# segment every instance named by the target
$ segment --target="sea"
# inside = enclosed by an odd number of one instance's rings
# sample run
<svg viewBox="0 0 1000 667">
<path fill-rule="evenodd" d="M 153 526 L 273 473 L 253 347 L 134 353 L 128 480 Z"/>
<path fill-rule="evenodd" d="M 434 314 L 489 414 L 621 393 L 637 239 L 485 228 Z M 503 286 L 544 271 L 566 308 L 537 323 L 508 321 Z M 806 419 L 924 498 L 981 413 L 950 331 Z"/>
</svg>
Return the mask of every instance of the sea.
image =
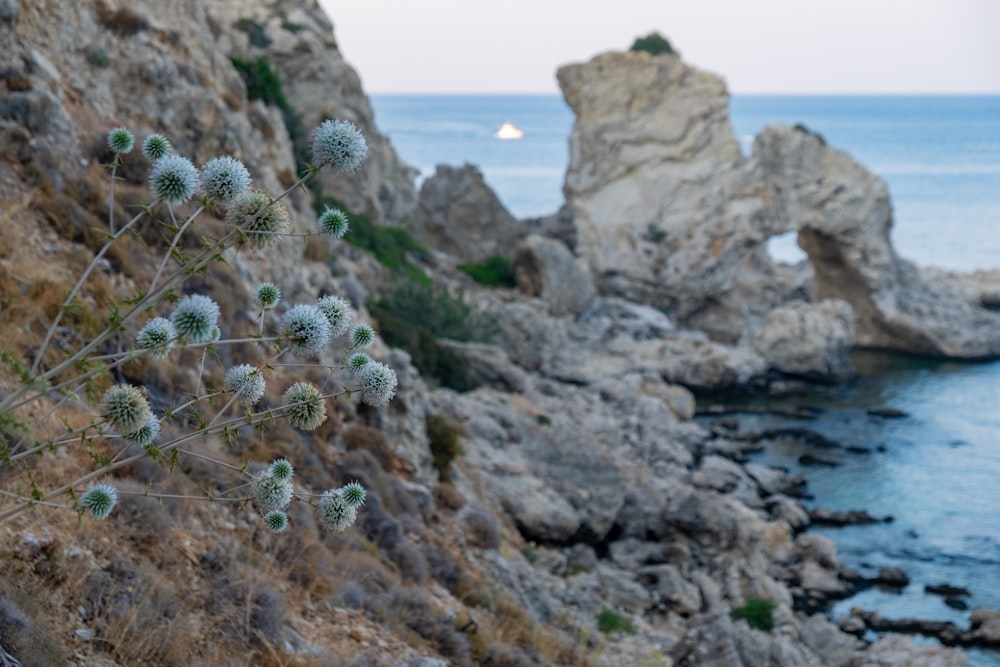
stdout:
<svg viewBox="0 0 1000 667">
<path fill-rule="evenodd" d="M 819 432 L 841 446 L 825 450 L 793 439 L 772 443 L 755 459 L 805 476 L 812 496 L 805 504 L 841 510 L 862 510 L 893 521 L 866 526 L 815 529 L 834 540 L 846 565 L 869 577 L 887 565 L 901 568 L 911 579 L 903 590 L 869 588 L 833 607 L 831 617 L 844 616 L 855 606 L 882 612 L 885 616 L 948 620 L 967 628 L 970 609 L 981 607 L 1000 609 L 1000 362 L 969 363 L 872 353 L 855 353 L 858 380 L 777 399 L 755 399 L 758 407 L 808 406 L 817 410 L 818 419 L 805 424 L 765 412 L 741 418 L 741 430 L 805 427 Z M 1000 268 L 1000 96 L 732 96 L 731 123 L 745 153 L 750 154 L 754 135 L 771 123 L 803 124 L 822 135 L 829 145 L 844 150 L 888 183 L 894 210 L 893 240 L 899 254 L 915 263 L 959 271 Z M 475 164 L 509 210 L 519 218 L 547 216 L 560 208 L 573 114 L 559 95 L 376 95 L 372 97 L 378 127 L 389 136 L 401 158 L 428 178 L 439 164 Z M 969 589 L 968 611 L 947 606 L 943 597 L 925 592 L 924 586 L 945 583 Z M 792 234 L 772 239 L 768 250 L 777 261 L 794 263 L 805 259 Z M 969 665 L 1000 667 L 1000 651 L 969 650 Z M 512 122 L 525 132 L 521 140 L 499 140 L 493 136 L 503 122 Z M 902 415 L 892 418 L 869 413 L 872 408 L 892 408 Z M 824 465 L 801 465 L 805 453 L 824 461 Z"/>
</svg>

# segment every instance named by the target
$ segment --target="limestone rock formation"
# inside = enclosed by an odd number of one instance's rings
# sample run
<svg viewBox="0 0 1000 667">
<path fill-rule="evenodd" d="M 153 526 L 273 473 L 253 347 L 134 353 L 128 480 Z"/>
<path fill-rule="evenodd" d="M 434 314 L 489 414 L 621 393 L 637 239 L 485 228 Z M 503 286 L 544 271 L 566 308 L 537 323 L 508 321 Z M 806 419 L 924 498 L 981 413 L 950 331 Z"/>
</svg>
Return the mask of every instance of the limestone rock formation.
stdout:
<svg viewBox="0 0 1000 667">
<path fill-rule="evenodd" d="M 799 301 L 774 309 L 767 314 L 753 341 L 754 349 L 768 360 L 773 369 L 789 375 L 835 379 L 845 379 L 854 374 L 848 355 L 854 344 L 853 311 L 846 302 L 837 300 L 826 300 L 814 305 Z"/>
<path fill-rule="evenodd" d="M 926 355 L 972 358 L 983 358 L 1000 356 L 1000 315 L 983 308 L 981 302 L 955 298 L 947 285 L 925 280 L 916 266 L 898 256 L 891 244 L 892 209 L 885 183 L 841 151 L 828 147 L 818 136 L 787 127 L 777 126 L 765 129 L 754 141 L 754 158 L 770 188 L 780 196 L 782 215 L 799 226 L 799 243 L 808 254 L 815 274 L 816 299 L 838 298 L 849 302 L 854 311 L 857 344 L 864 347 L 885 348 Z"/>
<path fill-rule="evenodd" d="M 536 235 L 530 235 L 518 245 L 514 258 L 514 263 L 518 284 L 522 291 L 531 296 L 539 297 L 548 304 L 552 315 L 557 316 L 581 314 L 592 303 L 595 292 L 588 268 L 577 260 L 561 242 Z"/>
<path fill-rule="evenodd" d="M 914 265 L 898 257 L 890 242 L 892 211 L 885 182 L 805 128 L 774 126 L 756 138 L 751 159 L 743 156 L 728 121 L 728 96 L 722 79 L 690 67 L 673 54 L 605 53 L 586 63 L 562 67 L 557 74 L 566 100 L 576 113 L 564 191 L 576 231 L 576 253 L 590 265 L 599 292 L 659 307 L 681 324 L 701 329 L 719 343 L 749 342 L 769 311 L 794 299 L 842 299 L 853 309 L 856 345 L 938 356 L 985 358 L 1000 356 L 1000 315 L 987 309 L 991 295 L 977 284 L 959 288 L 927 279 Z M 815 284 L 770 261 L 763 246 L 770 237 L 794 230 L 809 257 Z M 778 352 L 772 366 L 798 375 L 803 363 Z M 843 365 L 828 369 L 834 378 L 843 374 Z M 773 350 L 762 342 L 758 349 Z"/>
<path fill-rule="evenodd" d="M 512 256 L 516 244 L 526 233 L 526 224 L 517 220 L 508 212 L 492 189 L 486 184 L 477 166 L 467 164 L 461 167 L 438 165 L 435 174 L 423 182 L 419 198 L 419 213 L 409 225 L 417 239 L 428 246 L 444 252 L 463 262 L 481 261 L 493 255 Z"/>
</svg>

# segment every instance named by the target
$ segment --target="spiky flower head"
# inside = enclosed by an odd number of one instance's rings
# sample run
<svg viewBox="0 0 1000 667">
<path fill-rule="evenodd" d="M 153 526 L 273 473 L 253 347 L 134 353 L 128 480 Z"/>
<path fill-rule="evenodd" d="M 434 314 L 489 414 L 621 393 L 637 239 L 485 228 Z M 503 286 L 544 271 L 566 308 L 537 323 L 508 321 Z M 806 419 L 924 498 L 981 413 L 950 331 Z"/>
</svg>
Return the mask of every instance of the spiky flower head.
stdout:
<svg viewBox="0 0 1000 667">
<path fill-rule="evenodd" d="M 328 167 L 341 172 L 351 172 L 359 167 L 367 154 L 367 145 L 364 137 L 354 124 L 348 121 L 327 120 L 314 130 L 312 140 L 312 154 L 314 163 L 318 167 Z"/>
<path fill-rule="evenodd" d="M 356 374 L 360 372 L 364 367 L 366 365 L 372 361 L 371 357 L 367 353 L 361 352 L 356 352 L 349 356 L 347 362 L 349 368 Z"/>
<path fill-rule="evenodd" d="M 331 338 L 331 326 L 326 316 L 319 307 L 308 304 L 298 304 L 285 313 L 282 322 L 282 333 L 292 348 L 309 356 L 318 357 Z"/>
<path fill-rule="evenodd" d="M 289 479 L 283 480 L 277 479 L 268 472 L 263 472 L 252 480 L 250 494 L 253 507 L 262 517 L 275 510 L 282 511 L 290 504 L 293 494 L 293 485 Z"/>
<path fill-rule="evenodd" d="M 137 430 L 123 436 L 125 440 L 132 444 L 142 448 L 148 447 L 155 440 L 161 429 L 161 422 L 156 416 L 151 414 L 147 423 Z"/>
<path fill-rule="evenodd" d="M 107 139 L 107 145 L 112 151 L 118 154 L 125 154 L 130 152 L 134 146 L 134 136 L 129 130 L 123 127 L 118 127 L 110 132 Z"/>
<path fill-rule="evenodd" d="M 172 347 L 177 336 L 177 332 L 171 321 L 161 317 L 156 317 L 147 322 L 138 333 L 136 339 L 137 345 L 140 349 L 147 350 L 151 357 L 158 359 L 164 358 Z"/>
<path fill-rule="evenodd" d="M 241 364 L 229 369 L 226 373 L 224 379 L 224 390 L 234 392 L 237 400 L 244 406 L 253 406 L 263 397 L 265 390 L 265 382 L 262 372 L 251 364 Z"/>
<path fill-rule="evenodd" d="M 108 389 L 103 395 L 101 410 L 111 429 L 118 431 L 121 435 L 127 435 L 135 432 L 147 425 L 152 415 L 150 405 L 144 392 L 139 388 L 126 384 L 119 384 Z"/>
<path fill-rule="evenodd" d="M 318 217 L 318 225 L 321 231 L 336 239 L 340 239 L 345 235 L 349 228 L 349 222 L 346 214 L 341 210 L 327 207 L 323 213 Z"/>
<path fill-rule="evenodd" d="M 180 204 L 193 197 L 198 188 L 199 182 L 199 173 L 197 169 L 187 158 L 174 154 L 168 154 L 155 162 L 151 171 L 150 180 L 150 186 L 157 197 L 172 204 Z"/>
<path fill-rule="evenodd" d="M 117 503 L 118 498 L 116 488 L 109 484 L 102 483 L 94 486 L 84 493 L 80 500 L 82 507 L 95 518 L 102 520 L 107 518 Z"/>
<path fill-rule="evenodd" d="M 356 508 L 348 504 L 339 490 L 329 490 L 323 494 L 317 505 L 317 517 L 322 528 L 335 532 L 341 532 L 354 523 L 356 519 Z"/>
<path fill-rule="evenodd" d="M 357 377 L 361 385 L 363 402 L 377 407 L 386 405 L 396 394 L 397 378 L 395 370 L 380 362 L 373 361 L 363 366 Z"/>
<path fill-rule="evenodd" d="M 291 426 L 304 430 L 314 430 L 325 421 L 327 415 L 325 403 L 318 389 L 307 382 L 297 382 L 288 389 L 283 396 L 283 405 L 286 406 L 285 414 Z"/>
<path fill-rule="evenodd" d="M 164 157 L 170 152 L 171 144 L 163 135 L 154 133 L 146 137 L 142 145 L 142 151 L 144 156 L 151 161 L 155 162 Z"/>
<path fill-rule="evenodd" d="M 340 495 L 350 507 L 356 508 L 364 504 L 366 496 L 366 491 L 362 485 L 357 482 L 351 482 L 340 489 Z"/>
<path fill-rule="evenodd" d="M 208 198 L 218 203 L 226 205 L 241 193 L 249 189 L 252 180 L 248 170 L 242 162 L 229 156 L 221 156 L 211 160 L 202 167 L 201 176 L 202 190 Z"/>
<path fill-rule="evenodd" d="M 338 337 L 344 334 L 348 329 L 354 314 L 353 309 L 348 301 L 338 296 L 329 295 L 318 299 L 317 305 L 326 317 L 330 324 L 331 330 L 331 336 Z"/>
<path fill-rule="evenodd" d="M 294 469 L 291 463 L 287 460 L 283 458 L 273 461 L 268 471 L 270 475 L 279 480 L 290 480 L 294 473 Z"/>
<path fill-rule="evenodd" d="M 364 349 L 368 347 L 373 343 L 375 335 L 374 329 L 369 324 L 359 323 L 350 331 L 350 336 L 352 347 Z"/>
<path fill-rule="evenodd" d="M 267 311 L 271 310 L 280 302 L 281 296 L 280 288 L 271 283 L 263 283 L 257 287 L 256 292 L 255 299 L 258 306 L 262 311 Z"/>
<path fill-rule="evenodd" d="M 288 525 L 288 518 L 285 512 L 278 510 L 270 511 L 263 517 L 266 525 L 271 532 L 276 533 L 280 533 L 285 530 Z"/>
<path fill-rule="evenodd" d="M 221 338 L 222 333 L 220 327 L 213 325 L 210 331 L 209 339 L 207 342 L 213 343 L 218 342 Z"/>
<path fill-rule="evenodd" d="M 209 297 L 197 293 L 183 297 L 177 304 L 171 316 L 171 321 L 175 328 L 178 335 L 193 343 L 204 343 L 213 342 L 213 329 L 217 329 L 217 321 L 220 315 L 219 306 Z"/>
<path fill-rule="evenodd" d="M 227 223 L 239 229 L 242 235 L 240 240 L 258 249 L 273 246 L 281 240 L 281 235 L 287 233 L 291 228 L 288 209 L 282 202 L 276 202 L 270 194 L 256 190 L 245 190 L 232 200 L 226 218 Z"/>
</svg>

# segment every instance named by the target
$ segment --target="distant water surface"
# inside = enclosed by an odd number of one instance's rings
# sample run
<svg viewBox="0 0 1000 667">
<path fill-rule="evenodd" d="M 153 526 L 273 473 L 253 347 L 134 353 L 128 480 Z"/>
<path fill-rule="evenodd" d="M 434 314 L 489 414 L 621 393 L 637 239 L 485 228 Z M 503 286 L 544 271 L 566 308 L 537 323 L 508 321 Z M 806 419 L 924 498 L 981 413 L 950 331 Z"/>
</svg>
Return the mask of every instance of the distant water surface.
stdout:
<svg viewBox="0 0 1000 667">
<path fill-rule="evenodd" d="M 815 423 L 793 424 L 816 430 L 854 450 L 814 451 L 792 441 L 774 445 L 757 459 L 801 473 L 808 479 L 814 505 L 894 516 L 894 523 L 821 531 L 836 541 L 845 564 L 869 576 L 888 564 L 903 568 L 913 582 L 899 593 L 870 589 L 836 606 L 833 615 L 844 615 L 855 604 L 894 617 L 911 616 L 951 620 L 965 628 L 969 613 L 948 608 L 940 597 L 923 593 L 923 585 L 946 582 L 971 589 L 970 607 L 1000 608 L 1000 362 L 981 364 L 948 363 L 873 355 L 856 355 L 863 377 L 858 382 L 787 399 L 783 403 L 815 405 L 824 411 Z M 919 263 L 961 270 L 1000 267 L 1000 97 L 828 97 L 736 96 L 732 101 L 732 123 L 746 154 L 754 135 L 771 122 L 802 123 L 888 181 L 895 212 L 894 242 L 902 255 Z M 559 96 L 377 96 L 373 97 L 377 125 L 390 136 L 402 159 L 430 176 L 436 164 L 476 163 L 506 205 L 518 218 L 553 214 L 560 206 L 573 115 Z M 782 261 L 796 261 L 801 255 L 791 238 L 772 242 L 771 253 Z M 492 135 L 507 120 L 525 130 L 521 141 L 500 141 Z M 970 665 L 1000 667 L 1000 652 L 969 651 Z M 806 452 L 837 463 L 837 467 L 802 467 L 797 459 Z M 872 417 L 867 409 L 892 406 L 909 414 L 899 419 Z M 781 426 L 780 420 L 765 417 L 741 420 L 741 429 Z"/>
</svg>

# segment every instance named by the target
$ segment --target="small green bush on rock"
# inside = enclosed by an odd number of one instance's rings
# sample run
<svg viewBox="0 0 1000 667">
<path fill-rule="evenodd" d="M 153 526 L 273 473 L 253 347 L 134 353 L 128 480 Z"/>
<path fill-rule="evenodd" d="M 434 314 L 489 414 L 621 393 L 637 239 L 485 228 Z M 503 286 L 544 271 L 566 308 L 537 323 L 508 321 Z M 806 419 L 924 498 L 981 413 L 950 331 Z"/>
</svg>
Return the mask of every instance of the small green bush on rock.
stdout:
<svg viewBox="0 0 1000 667">
<path fill-rule="evenodd" d="M 665 53 L 672 54 L 676 53 L 669 41 L 659 33 L 654 31 L 648 35 L 636 38 L 629 50 L 635 52 L 645 52 L 655 56 Z"/>
<path fill-rule="evenodd" d="M 618 614 L 609 608 L 605 608 L 597 617 L 598 627 L 601 632 L 605 634 L 609 634 L 615 632 L 622 632 L 628 634 L 634 634 L 638 631 L 626 618 Z"/>
<path fill-rule="evenodd" d="M 770 632 L 774 626 L 773 612 L 776 607 L 775 603 L 769 600 L 760 598 L 749 598 L 744 606 L 731 609 L 730 615 L 734 620 L 743 619 L 747 621 L 748 625 L 752 628 Z"/>
<path fill-rule="evenodd" d="M 511 261 L 505 257 L 498 255 L 493 255 L 482 262 L 465 263 L 458 266 L 460 270 L 466 273 L 481 285 L 492 287 L 516 287 L 516 275 Z"/>
</svg>

